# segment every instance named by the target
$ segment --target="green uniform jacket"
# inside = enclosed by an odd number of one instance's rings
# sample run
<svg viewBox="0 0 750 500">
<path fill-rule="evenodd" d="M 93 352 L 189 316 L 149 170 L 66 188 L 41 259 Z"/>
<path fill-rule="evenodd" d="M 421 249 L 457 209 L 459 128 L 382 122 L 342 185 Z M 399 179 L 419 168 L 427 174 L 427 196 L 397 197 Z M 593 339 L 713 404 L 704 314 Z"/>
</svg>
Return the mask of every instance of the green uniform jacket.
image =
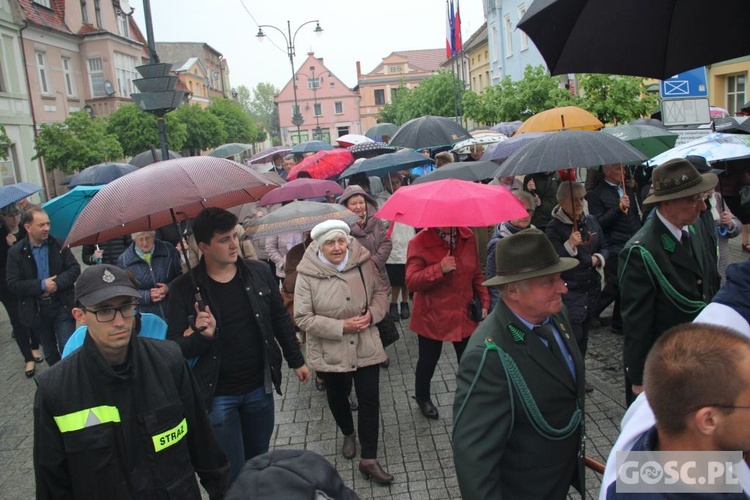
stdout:
<svg viewBox="0 0 750 500">
<path fill-rule="evenodd" d="M 581 427 L 563 440 L 551 440 L 540 435 L 532 426 L 522 406 L 518 393 L 514 391 L 512 410 L 508 384 L 497 351 L 488 351 L 485 363 L 461 415 L 453 430 L 454 460 L 462 499 L 565 499 L 571 485 L 582 491 L 584 484 L 583 444 Z M 552 316 L 552 320 L 563 337 L 576 369 L 576 383 L 566 367 L 556 359 L 539 338 L 520 321 L 501 299 L 493 312 L 483 321 L 472 336 L 460 362 L 454 406 L 454 417 L 464 401 L 480 365 L 485 348 L 485 339 L 489 337 L 514 360 L 544 417 L 551 426 L 558 428 L 566 426 L 575 410 L 584 406 L 584 364 L 565 313 Z M 511 323 L 525 335 L 517 341 L 507 327 Z"/>
<path fill-rule="evenodd" d="M 633 385 L 642 385 L 644 364 L 649 350 L 661 334 L 673 326 L 692 321 L 701 310 L 694 307 L 679 306 L 675 304 L 647 268 L 641 256 L 641 251 L 637 248 L 630 251 L 633 246 L 641 246 L 648 250 L 666 279 L 674 289 L 688 299 L 709 303 L 719 287 L 719 275 L 702 238 L 703 230 L 699 219 L 690 229 L 690 239 L 693 256 L 675 238 L 655 213 L 626 244 L 619 256 L 620 290 L 624 337 L 624 360 L 626 372 Z"/>
</svg>

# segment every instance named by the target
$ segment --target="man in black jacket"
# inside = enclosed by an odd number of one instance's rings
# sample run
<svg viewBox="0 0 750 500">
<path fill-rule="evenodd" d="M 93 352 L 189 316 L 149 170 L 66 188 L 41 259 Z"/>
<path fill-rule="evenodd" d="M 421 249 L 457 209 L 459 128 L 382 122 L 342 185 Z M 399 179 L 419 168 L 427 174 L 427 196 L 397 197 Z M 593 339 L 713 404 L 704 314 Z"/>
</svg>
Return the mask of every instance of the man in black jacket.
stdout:
<svg viewBox="0 0 750 500">
<path fill-rule="evenodd" d="M 71 314 L 73 303 L 73 285 L 80 272 L 80 266 L 69 249 L 63 249 L 60 242 L 49 236 L 50 228 L 50 221 L 46 212 L 38 207 L 33 207 L 24 214 L 22 223 L 27 233 L 26 237 L 9 249 L 6 272 L 8 288 L 19 299 L 19 316 L 23 325 L 34 330 L 42 345 L 47 363 L 51 366 L 60 360 L 60 355 L 68 339 L 75 330 L 75 323 Z"/>
<path fill-rule="evenodd" d="M 198 358 L 193 369 L 210 412 L 209 416 L 220 444 L 230 462 L 232 481 L 238 475 L 245 462 L 254 456 L 267 452 L 274 425 L 274 411 L 273 388 L 280 394 L 281 370 L 281 348 L 289 365 L 304 384 L 311 377 L 297 342 L 293 325 L 284 305 L 278 286 L 267 265 L 259 261 L 238 259 L 239 242 L 235 227 L 238 219 L 231 212 L 217 208 L 207 208 L 193 220 L 193 234 L 203 255 L 199 265 L 173 282 L 169 297 L 168 338 L 177 342 L 186 358 Z M 198 290 L 193 284 L 190 272 L 195 278 Z"/>
<path fill-rule="evenodd" d="M 200 500 L 201 494 L 195 476 L 196 472 L 212 500 L 221 498 L 228 488 L 229 467 L 210 426 L 198 387 L 177 346 L 170 342 L 137 337 L 140 325 L 135 278 L 127 271 L 111 265 L 96 265 L 87 268 L 76 282 L 74 317 L 88 328 L 83 346 L 37 379 L 38 385 L 34 408 L 34 459 L 37 487 L 37 499 L 60 498 L 102 499 L 173 498 Z"/>
</svg>

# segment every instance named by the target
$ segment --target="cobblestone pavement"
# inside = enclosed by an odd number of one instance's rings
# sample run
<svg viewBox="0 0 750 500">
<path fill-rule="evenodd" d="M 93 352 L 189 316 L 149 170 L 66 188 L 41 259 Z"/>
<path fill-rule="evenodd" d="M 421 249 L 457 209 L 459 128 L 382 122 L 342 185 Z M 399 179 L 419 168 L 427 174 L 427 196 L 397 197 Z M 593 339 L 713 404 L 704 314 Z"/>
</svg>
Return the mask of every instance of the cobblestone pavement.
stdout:
<svg viewBox="0 0 750 500">
<path fill-rule="evenodd" d="M 356 468 L 357 460 L 345 460 L 340 454 L 342 438 L 327 407 L 325 395 L 317 391 L 312 383 L 302 387 L 290 371 L 285 373 L 283 397 L 276 396 L 276 428 L 271 444 L 272 448 L 303 448 L 320 453 L 333 463 L 345 481 L 361 498 L 440 499 L 460 497 L 453 465 L 451 442 L 452 407 L 456 368 L 455 355 L 451 346 L 446 345 L 432 382 L 433 400 L 440 410 L 440 419 L 431 421 L 423 418 L 412 398 L 417 349 L 416 336 L 407 330 L 399 341 L 388 349 L 391 359 L 390 369 L 381 371 L 381 434 L 379 456 L 382 466 L 396 477 L 391 487 L 376 486 L 364 480 Z M 4 309 L 0 309 L 0 443 L 0 500 L 33 499 L 34 485 L 32 458 L 33 432 L 32 406 L 35 383 L 24 376 L 22 359 L 10 334 L 9 324 Z M 587 397 L 586 413 L 587 455 L 603 462 L 618 434 L 620 420 L 624 412 L 624 387 L 622 375 L 622 337 L 611 333 L 607 327 L 592 330 L 586 362 L 588 379 L 597 389 Z M 599 475 L 587 470 L 587 498 L 598 498 Z M 738 242 L 734 239 L 732 261 L 745 260 L 747 255 L 740 252 Z M 47 365 L 38 365 L 37 372 L 45 370 Z"/>
</svg>

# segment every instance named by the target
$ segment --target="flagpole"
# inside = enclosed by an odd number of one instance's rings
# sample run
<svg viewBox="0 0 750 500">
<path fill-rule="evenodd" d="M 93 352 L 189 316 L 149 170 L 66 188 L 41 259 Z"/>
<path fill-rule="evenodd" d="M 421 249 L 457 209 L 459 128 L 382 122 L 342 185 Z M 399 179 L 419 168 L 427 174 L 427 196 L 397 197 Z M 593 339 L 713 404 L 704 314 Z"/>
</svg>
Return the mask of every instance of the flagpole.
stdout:
<svg viewBox="0 0 750 500">
<path fill-rule="evenodd" d="M 446 0 L 446 15 L 447 19 L 446 32 L 446 56 L 451 59 L 451 76 L 454 111 L 454 120 L 459 121 L 458 114 L 458 99 L 456 85 L 456 71 L 455 67 L 456 61 L 454 16 L 452 0 Z"/>
</svg>

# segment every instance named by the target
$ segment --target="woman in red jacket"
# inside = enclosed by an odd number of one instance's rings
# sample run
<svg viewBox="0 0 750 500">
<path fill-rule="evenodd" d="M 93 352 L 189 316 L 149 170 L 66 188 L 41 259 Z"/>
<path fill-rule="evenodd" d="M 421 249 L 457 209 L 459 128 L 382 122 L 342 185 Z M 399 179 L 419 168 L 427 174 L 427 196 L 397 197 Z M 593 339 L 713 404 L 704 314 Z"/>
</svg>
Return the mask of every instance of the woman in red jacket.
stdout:
<svg viewBox="0 0 750 500">
<path fill-rule="evenodd" d="M 439 414 L 430 397 L 430 382 L 441 353 L 443 341 L 452 341 L 459 361 L 469 339 L 478 324 L 470 317 L 469 304 L 475 296 L 480 300 L 482 316 L 486 316 L 490 301 L 488 290 L 481 284 L 484 279 L 481 271 L 474 234 L 469 228 L 424 228 L 409 242 L 406 267 L 406 283 L 409 290 L 414 292 L 413 301 L 413 312 L 410 323 L 410 329 L 418 334 L 418 360 L 416 369 L 415 398 L 423 415 L 431 419 L 437 419 Z"/>
</svg>

